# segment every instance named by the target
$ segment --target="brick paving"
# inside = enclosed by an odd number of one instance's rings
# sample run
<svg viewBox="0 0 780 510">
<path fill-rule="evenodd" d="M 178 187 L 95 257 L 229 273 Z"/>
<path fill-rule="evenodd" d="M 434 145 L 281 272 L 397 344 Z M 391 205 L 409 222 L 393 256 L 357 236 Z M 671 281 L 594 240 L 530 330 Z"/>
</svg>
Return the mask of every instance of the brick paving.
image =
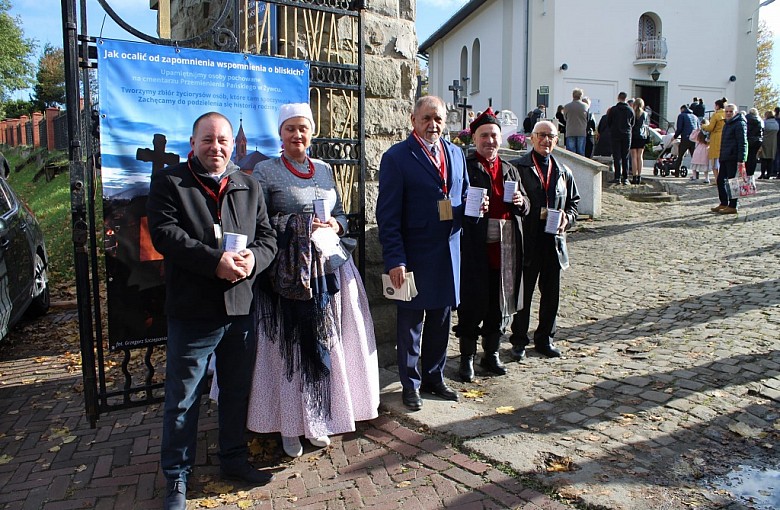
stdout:
<svg viewBox="0 0 780 510">
<path fill-rule="evenodd" d="M 109 413 L 100 417 L 97 428 L 91 429 L 84 413 L 78 358 L 68 353 L 44 350 L 25 343 L 30 327 L 55 331 L 77 319 L 73 310 L 54 309 L 39 322 L 22 324 L 0 349 L 0 509 L 161 509 L 165 483 L 159 469 L 161 426 L 161 404 Z M 201 411 L 197 465 L 190 485 L 188 508 L 319 509 L 435 509 L 442 508 L 485 509 L 562 510 L 569 508 L 522 484 L 520 480 L 491 465 L 463 454 L 444 440 L 406 426 L 385 413 L 372 422 L 360 423 L 357 432 L 333 438 L 331 446 L 322 450 L 307 446 L 303 457 L 293 460 L 283 454 L 275 435 L 250 435 L 256 464 L 276 473 L 273 482 L 261 488 L 243 487 L 221 481 L 218 475 L 216 404 L 204 399 Z M 70 330 L 72 349 L 77 349 L 74 330 Z"/>
</svg>

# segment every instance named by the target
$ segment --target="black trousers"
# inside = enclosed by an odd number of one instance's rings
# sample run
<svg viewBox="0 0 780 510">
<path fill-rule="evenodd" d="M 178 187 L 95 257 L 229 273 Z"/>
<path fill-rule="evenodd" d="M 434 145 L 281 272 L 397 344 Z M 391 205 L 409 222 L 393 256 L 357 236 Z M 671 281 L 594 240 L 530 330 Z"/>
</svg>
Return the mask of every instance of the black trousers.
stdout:
<svg viewBox="0 0 780 510">
<path fill-rule="evenodd" d="M 458 337 L 475 342 L 480 335 L 484 337 L 500 337 L 506 328 L 508 320 L 503 318 L 499 301 L 500 291 L 500 271 L 496 269 L 490 269 L 488 275 L 488 298 L 487 307 L 481 302 L 479 308 L 466 305 L 462 302 L 458 308 L 458 324 L 455 329 Z"/>
<path fill-rule="evenodd" d="M 533 337 L 535 346 L 544 347 L 551 344 L 557 329 L 556 323 L 559 304 L 561 268 L 558 259 L 554 237 L 550 234 L 542 234 L 538 240 L 540 253 L 535 254 L 530 264 L 523 268 L 524 298 L 523 308 L 514 315 L 511 326 L 512 332 L 510 340 L 515 348 L 524 347 L 530 343 L 528 332 L 530 324 L 530 315 L 533 293 L 538 282 L 540 297 L 539 322 Z"/>
<path fill-rule="evenodd" d="M 679 171 L 684 157 L 686 152 L 688 152 L 692 155 L 695 148 L 695 142 L 691 141 L 688 137 L 682 136 L 680 140 L 680 144 L 678 148 L 678 155 L 675 161 L 674 166 L 674 171 Z"/>
<path fill-rule="evenodd" d="M 746 174 L 749 176 L 753 176 L 758 162 L 757 154 L 760 148 L 761 148 L 762 142 L 758 141 L 748 142 L 748 149 L 746 165 Z"/>
<path fill-rule="evenodd" d="M 628 177 L 630 144 L 630 138 L 616 138 L 612 137 L 611 144 L 615 176 L 615 180 L 627 181 Z"/>
</svg>

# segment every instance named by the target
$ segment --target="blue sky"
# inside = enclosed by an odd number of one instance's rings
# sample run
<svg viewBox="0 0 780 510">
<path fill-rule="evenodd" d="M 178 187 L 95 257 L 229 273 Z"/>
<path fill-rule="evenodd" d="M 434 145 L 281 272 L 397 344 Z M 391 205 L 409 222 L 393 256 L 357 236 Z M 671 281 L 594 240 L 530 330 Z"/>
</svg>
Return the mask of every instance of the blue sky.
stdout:
<svg viewBox="0 0 780 510">
<path fill-rule="evenodd" d="M 20 16 L 25 37 L 36 39 L 41 49 L 46 42 L 56 46 L 62 46 L 60 3 L 49 0 L 12 0 L 11 14 Z M 418 0 L 417 5 L 418 13 L 416 25 L 419 42 L 422 42 L 444 23 L 464 4 L 467 0 Z M 148 10 L 148 0 L 107 0 L 108 4 L 131 25 L 140 31 L 156 35 L 156 20 L 155 11 Z M 101 35 L 109 38 L 135 40 L 105 15 L 97 0 L 87 0 L 89 31 L 90 35 Z M 780 0 L 759 9 L 760 17 L 767 22 L 774 34 L 773 77 L 776 85 L 780 85 Z M 24 99 L 28 98 L 26 93 L 18 98 Z"/>
</svg>

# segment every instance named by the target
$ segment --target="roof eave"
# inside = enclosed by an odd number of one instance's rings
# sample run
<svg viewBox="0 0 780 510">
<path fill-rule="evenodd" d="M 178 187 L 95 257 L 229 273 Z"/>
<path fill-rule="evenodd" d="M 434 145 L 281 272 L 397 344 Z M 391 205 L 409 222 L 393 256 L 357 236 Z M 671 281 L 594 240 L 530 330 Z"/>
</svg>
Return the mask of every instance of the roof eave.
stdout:
<svg viewBox="0 0 780 510">
<path fill-rule="evenodd" d="M 489 0 L 471 0 L 462 7 L 448 20 L 418 47 L 418 55 L 423 56 L 427 56 L 427 52 L 432 46 L 463 21 L 467 18 L 483 4 Z"/>
</svg>

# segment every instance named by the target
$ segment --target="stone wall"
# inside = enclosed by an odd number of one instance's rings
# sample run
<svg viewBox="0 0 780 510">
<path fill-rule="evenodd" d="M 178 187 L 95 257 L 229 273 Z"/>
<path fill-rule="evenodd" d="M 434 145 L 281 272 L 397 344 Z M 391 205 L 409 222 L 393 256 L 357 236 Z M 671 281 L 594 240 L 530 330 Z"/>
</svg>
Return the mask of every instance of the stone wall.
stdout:
<svg viewBox="0 0 780 510">
<path fill-rule="evenodd" d="M 369 295 L 382 364 L 395 362 L 395 307 L 382 297 L 380 279 L 383 268 L 381 249 L 378 242 L 375 212 L 378 172 L 382 154 L 393 144 L 406 138 L 410 130 L 410 115 L 417 87 L 418 65 L 416 55 L 418 44 L 415 27 L 416 0 L 366 0 L 363 15 L 363 35 L 365 59 L 365 110 L 363 118 L 366 138 L 364 148 L 367 167 L 366 198 L 366 273 L 365 284 Z M 194 36 L 208 28 L 218 15 L 221 2 L 204 2 L 200 0 L 173 0 L 171 4 L 171 39 L 180 39 Z M 329 113 L 335 117 L 339 112 Z"/>
</svg>

